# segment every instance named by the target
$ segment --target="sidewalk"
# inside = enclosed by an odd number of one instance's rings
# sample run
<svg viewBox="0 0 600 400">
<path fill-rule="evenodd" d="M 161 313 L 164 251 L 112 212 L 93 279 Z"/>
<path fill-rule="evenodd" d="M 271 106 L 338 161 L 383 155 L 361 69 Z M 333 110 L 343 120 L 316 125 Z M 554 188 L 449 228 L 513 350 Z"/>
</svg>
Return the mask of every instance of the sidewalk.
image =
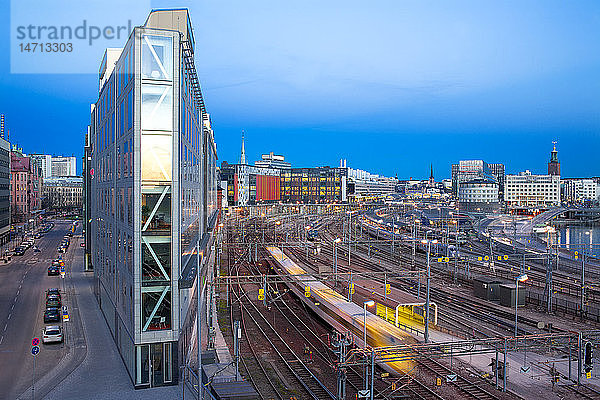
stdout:
<svg viewBox="0 0 600 400">
<path fill-rule="evenodd" d="M 92 274 L 82 272 L 84 267 L 81 261 L 77 265 L 73 265 L 72 277 L 83 327 L 87 349 L 87 353 L 82 363 L 44 398 L 49 399 L 61 400 L 100 399 L 105 400 L 142 399 L 182 399 L 182 385 L 139 390 L 135 390 L 102 315 L 92 291 Z M 193 398 L 192 393 L 186 390 L 185 398 L 189 399 Z"/>
</svg>

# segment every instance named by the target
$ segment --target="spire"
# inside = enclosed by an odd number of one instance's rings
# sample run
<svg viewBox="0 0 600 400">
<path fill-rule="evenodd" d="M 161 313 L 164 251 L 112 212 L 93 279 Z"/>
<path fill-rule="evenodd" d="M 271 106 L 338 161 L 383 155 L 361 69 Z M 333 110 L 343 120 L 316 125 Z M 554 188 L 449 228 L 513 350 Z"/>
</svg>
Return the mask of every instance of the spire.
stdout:
<svg viewBox="0 0 600 400">
<path fill-rule="evenodd" d="M 433 166 L 434 165 L 430 164 L 430 179 L 433 183 L 434 180 L 434 177 Z"/>
<path fill-rule="evenodd" d="M 550 160 L 548 164 L 548 175 L 560 175 L 560 161 L 559 163 L 556 147 L 557 141 L 553 141 L 553 149 L 551 152 L 551 156 Z"/>
<path fill-rule="evenodd" d="M 242 142 L 241 151 L 240 164 L 246 164 L 245 146 L 244 139 L 244 132 L 242 129 Z"/>
</svg>

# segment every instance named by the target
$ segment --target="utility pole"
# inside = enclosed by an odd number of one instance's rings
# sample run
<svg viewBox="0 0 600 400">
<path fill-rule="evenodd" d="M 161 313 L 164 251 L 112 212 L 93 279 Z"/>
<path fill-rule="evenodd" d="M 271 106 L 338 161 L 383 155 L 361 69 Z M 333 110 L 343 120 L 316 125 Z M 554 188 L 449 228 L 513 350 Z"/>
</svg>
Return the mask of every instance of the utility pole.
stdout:
<svg viewBox="0 0 600 400">
<path fill-rule="evenodd" d="M 337 400 L 345 400 L 346 396 L 346 374 L 345 367 L 342 366 L 345 361 L 346 353 L 346 349 L 351 343 L 349 337 L 338 332 L 335 332 L 333 344 L 333 347 L 337 349 L 333 351 L 338 355 L 337 378 Z"/>
<path fill-rule="evenodd" d="M 236 381 L 240 381 L 239 368 L 240 348 L 241 330 L 240 325 L 240 321 L 238 319 L 234 323 L 234 333 L 233 337 L 234 341 L 234 347 L 235 367 L 235 371 Z"/>
</svg>

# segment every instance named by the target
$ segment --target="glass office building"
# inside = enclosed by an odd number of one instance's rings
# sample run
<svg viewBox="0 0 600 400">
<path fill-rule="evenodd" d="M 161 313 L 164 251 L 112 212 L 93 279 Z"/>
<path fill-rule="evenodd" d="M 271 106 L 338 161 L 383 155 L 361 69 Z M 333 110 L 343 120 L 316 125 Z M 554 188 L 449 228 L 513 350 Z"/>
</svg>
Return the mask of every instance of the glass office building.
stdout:
<svg viewBox="0 0 600 400">
<path fill-rule="evenodd" d="M 194 38 L 187 10 L 157 10 L 151 12 L 145 24 L 134 29 L 123 49 L 107 49 L 101 63 L 99 97 L 92 111 L 90 131 L 91 156 L 90 235 L 89 251 L 96 279 L 96 294 L 105 318 L 135 387 L 152 387 L 177 383 L 183 349 L 189 347 L 189 337 L 182 343 L 182 332 L 191 330 L 194 319 L 193 285 L 180 285 L 183 271 L 197 271 L 202 258 L 206 258 L 211 249 L 200 247 L 211 234 L 216 214 L 216 149 L 208 115 L 205 111 L 194 63 Z M 191 280 L 187 272 L 186 283 Z"/>
</svg>

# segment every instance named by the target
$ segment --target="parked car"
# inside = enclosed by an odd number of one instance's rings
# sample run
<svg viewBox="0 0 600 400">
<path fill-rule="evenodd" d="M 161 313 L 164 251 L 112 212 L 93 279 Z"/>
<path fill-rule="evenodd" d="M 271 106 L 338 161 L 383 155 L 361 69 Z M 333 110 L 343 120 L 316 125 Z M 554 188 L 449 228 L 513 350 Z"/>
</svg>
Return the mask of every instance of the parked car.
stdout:
<svg viewBox="0 0 600 400">
<path fill-rule="evenodd" d="M 59 326 L 46 326 L 43 331 L 42 338 L 42 342 L 45 343 L 60 343 L 63 341 L 63 337 L 62 328 Z"/>
<path fill-rule="evenodd" d="M 42 251 L 38 248 L 40 247 L 34 246 L 33 251 L 36 252 L 40 252 Z"/>
<path fill-rule="evenodd" d="M 46 291 L 46 295 L 47 299 L 49 296 L 58 296 L 60 299 L 61 297 L 61 293 L 59 288 L 50 288 Z"/>
<path fill-rule="evenodd" d="M 56 307 L 50 307 L 45 310 L 44 315 L 44 323 L 59 322 L 61 321 L 61 317 L 60 308 Z"/>
<path fill-rule="evenodd" d="M 22 247 L 18 247 L 14 250 L 13 254 L 17 256 L 23 256 L 25 253 L 26 249 Z"/>
<path fill-rule="evenodd" d="M 55 276 L 59 275 L 59 267 L 57 266 L 52 265 L 48 267 L 48 276 Z"/>
</svg>

